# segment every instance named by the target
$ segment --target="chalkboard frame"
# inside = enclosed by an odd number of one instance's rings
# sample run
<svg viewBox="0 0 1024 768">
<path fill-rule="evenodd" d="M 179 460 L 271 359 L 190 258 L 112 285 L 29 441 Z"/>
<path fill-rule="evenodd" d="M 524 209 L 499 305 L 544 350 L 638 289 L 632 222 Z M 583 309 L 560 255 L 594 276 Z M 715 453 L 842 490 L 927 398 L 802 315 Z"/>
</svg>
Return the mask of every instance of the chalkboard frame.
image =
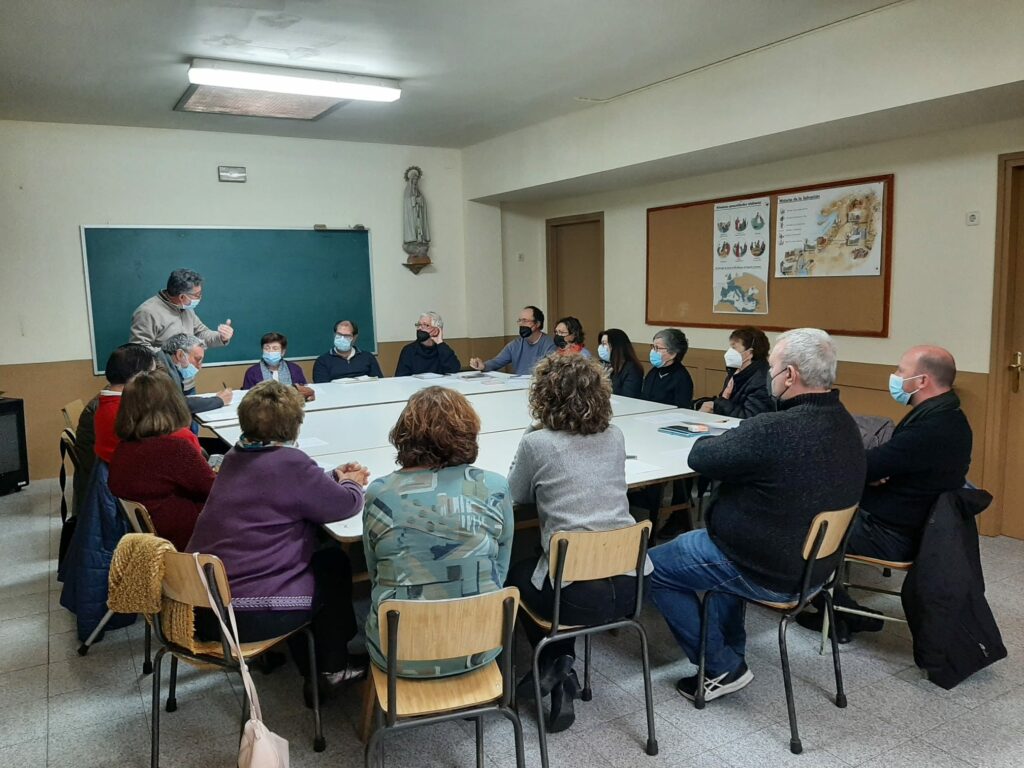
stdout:
<svg viewBox="0 0 1024 768">
<path fill-rule="evenodd" d="M 376 337 L 378 327 L 376 308 L 372 232 L 366 227 L 335 227 L 319 228 L 300 226 L 262 225 L 240 226 L 218 225 L 185 225 L 165 224 L 155 225 L 98 223 L 79 225 L 90 343 L 90 354 L 94 375 L 103 375 L 106 371 L 98 357 L 96 333 L 94 326 L 94 316 L 86 234 L 89 229 L 119 229 L 196 230 L 337 232 L 358 232 L 366 234 L 371 317 L 373 328 L 373 334 L 367 343 L 359 345 L 362 350 L 377 355 L 379 345 Z M 250 359 L 204 362 L 203 368 L 252 364 L 259 361 L 258 356 Z M 289 355 L 288 360 L 314 360 L 320 355 Z M 154 289 L 154 295 L 163 286 Z"/>
</svg>

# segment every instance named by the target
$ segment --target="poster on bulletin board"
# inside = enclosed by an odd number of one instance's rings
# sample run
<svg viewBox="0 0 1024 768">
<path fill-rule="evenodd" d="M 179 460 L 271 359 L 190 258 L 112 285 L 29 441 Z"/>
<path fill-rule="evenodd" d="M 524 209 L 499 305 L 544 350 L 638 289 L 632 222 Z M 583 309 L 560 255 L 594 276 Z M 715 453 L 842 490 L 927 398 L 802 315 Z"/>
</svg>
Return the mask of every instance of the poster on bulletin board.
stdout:
<svg viewBox="0 0 1024 768">
<path fill-rule="evenodd" d="M 768 285 L 771 237 L 770 233 L 771 201 L 769 196 L 718 203 L 714 206 L 712 305 L 714 313 L 745 314 L 768 314 Z"/>
</svg>

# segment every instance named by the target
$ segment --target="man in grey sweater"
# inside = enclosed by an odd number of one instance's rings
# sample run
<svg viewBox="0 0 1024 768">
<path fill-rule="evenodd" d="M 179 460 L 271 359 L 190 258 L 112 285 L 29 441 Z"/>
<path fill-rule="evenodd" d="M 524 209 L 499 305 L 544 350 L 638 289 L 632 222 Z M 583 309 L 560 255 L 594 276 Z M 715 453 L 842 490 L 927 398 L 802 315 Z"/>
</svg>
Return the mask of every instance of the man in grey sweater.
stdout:
<svg viewBox="0 0 1024 768">
<path fill-rule="evenodd" d="M 153 352 L 159 352 L 163 343 L 177 333 L 198 337 L 209 347 L 226 346 L 230 341 L 234 332 L 229 319 L 219 326 L 216 332 L 209 329 L 198 317 L 195 312 L 202 297 L 202 276 L 193 270 L 179 269 L 170 274 L 166 289 L 142 303 L 133 313 L 130 334 L 130 342 L 147 345 Z"/>
<path fill-rule="evenodd" d="M 519 314 L 517 321 L 519 328 L 519 338 L 508 343 L 495 358 L 485 361 L 475 357 L 471 358 L 470 365 L 473 369 L 480 371 L 493 371 L 512 365 L 515 375 L 530 375 L 539 360 L 558 350 L 551 338 L 543 333 L 544 313 L 538 308 L 532 305 L 524 308 Z"/>
<path fill-rule="evenodd" d="M 689 455 L 690 468 L 721 483 L 706 517 L 708 528 L 686 534 L 649 552 L 655 568 L 650 595 L 692 663 L 698 663 L 701 631 L 701 603 L 697 593 L 712 590 L 706 653 L 705 699 L 709 701 L 745 687 L 754 678 L 746 664 L 742 597 L 775 603 L 796 600 L 804 567 L 802 547 L 813 518 L 820 512 L 845 509 L 858 503 L 866 474 L 866 459 L 858 427 L 840 402 L 838 390 L 832 390 L 836 368 L 836 348 L 826 332 L 815 329 L 797 329 L 780 336 L 769 357 L 768 386 L 779 410 L 754 416 L 720 436 L 700 438 Z M 676 690 L 689 699 L 695 698 L 697 676 L 679 679 Z M 826 561 L 813 575 L 813 583 L 822 584 L 837 564 Z"/>
</svg>

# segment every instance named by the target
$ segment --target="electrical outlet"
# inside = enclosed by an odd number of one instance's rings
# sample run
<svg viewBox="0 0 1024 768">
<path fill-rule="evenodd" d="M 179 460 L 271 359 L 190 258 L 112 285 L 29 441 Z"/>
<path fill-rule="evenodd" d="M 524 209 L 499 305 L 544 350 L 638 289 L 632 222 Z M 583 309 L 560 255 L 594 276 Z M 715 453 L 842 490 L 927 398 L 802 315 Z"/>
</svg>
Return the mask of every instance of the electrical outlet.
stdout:
<svg viewBox="0 0 1024 768">
<path fill-rule="evenodd" d="M 980 222 L 980 212 L 976 211 L 970 211 L 966 213 L 966 226 L 977 226 Z"/>
</svg>

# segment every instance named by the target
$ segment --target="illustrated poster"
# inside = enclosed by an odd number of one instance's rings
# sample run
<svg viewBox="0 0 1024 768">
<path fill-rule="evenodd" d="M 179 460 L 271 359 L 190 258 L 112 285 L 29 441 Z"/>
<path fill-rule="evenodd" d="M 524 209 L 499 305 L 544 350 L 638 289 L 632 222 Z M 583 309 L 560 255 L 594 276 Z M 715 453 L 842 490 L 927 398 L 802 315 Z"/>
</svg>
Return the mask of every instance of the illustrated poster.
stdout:
<svg viewBox="0 0 1024 768">
<path fill-rule="evenodd" d="M 777 241 L 775 278 L 808 277 L 874 276 L 881 275 L 882 249 L 884 183 L 877 182 L 860 185 L 828 188 L 778 197 L 776 224 Z"/>
<path fill-rule="evenodd" d="M 771 238 L 770 229 L 770 197 L 761 197 L 715 204 L 715 225 L 713 253 L 713 313 L 766 314 L 768 310 L 768 282 Z"/>
</svg>

